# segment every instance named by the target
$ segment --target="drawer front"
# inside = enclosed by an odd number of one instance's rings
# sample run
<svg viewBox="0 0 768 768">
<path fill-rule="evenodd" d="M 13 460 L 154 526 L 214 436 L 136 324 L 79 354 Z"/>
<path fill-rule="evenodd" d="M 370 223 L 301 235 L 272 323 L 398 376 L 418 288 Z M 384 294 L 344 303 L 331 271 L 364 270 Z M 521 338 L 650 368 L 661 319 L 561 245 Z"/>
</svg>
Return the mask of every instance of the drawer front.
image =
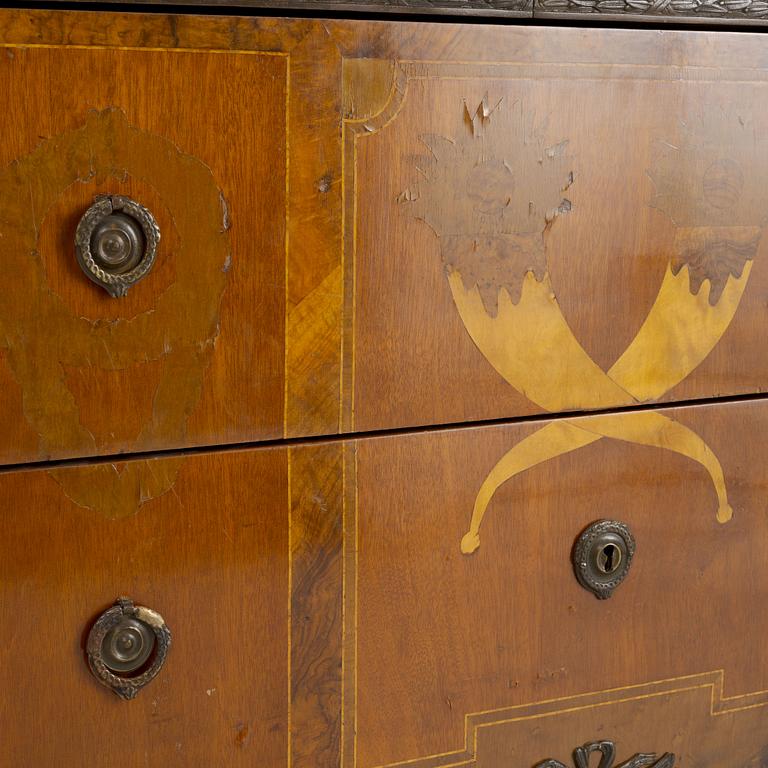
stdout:
<svg viewBox="0 0 768 768">
<path fill-rule="evenodd" d="M 363 768 L 534 767 L 551 758 L 569 767 L 573 749 L 599 740 L 615 743 L 617 767 L 638 753 L 674 754 L 679 765 L 734 768 L 764 764 L 768 681 L 762 610 L 768 591 L 764 493 L 768 480 L 761 456 L 768 430 L 766 406 L 756 402 L 564 420 L 162 459 L 0 474 L 3 532 L 0 587 L 0 683 L 9 694 L 0 700 L 0 720 L 9 734 L 0 765 L 146 766 L 206 764 Z M 119 595 L 160 613 L 172 633 L 172 645 L 159 675 L 126 702 L 99 684 L 85 664 L 91 626 Z M 574 554 L 583 531 L 599 519 L 621 523 L 629 569 L 607 599 L 597 599 Z M 101 471 L 121 478 L 108 496 L 74 501 Z M 138 485 L 156 496 L 137 511 L 129 506 Z M 67 723 L 42 735 L 43 723 Z M 164 494 L 150 483 L 169 482 Z"/>
<path fill-rule="evenodd" d="M 425 52 L 414 60 L 391 60 L 388 95 L 366 117 L 346 122 L 346 162 L 349 192 L 347 241 L 355 278 L 352 299 L 355 364 L 350 372 L 347 425 L 358 430 L 482 419 L 537 412 L 561 413 L 761 391 L 768 373 L 768 356 L 755 348 L 755 334 L 765 325 L 768 284 L 763 236 L 767 196 L 761 180 L 765 171 L 765 71 L 754 67 L 752 39 L 682 33 L 674 38 L 655 33 L 539 30 L 526 45 L 509 31 L 506 50 L 489 51 L 490 33 L 478 28 L 473 34 L 486 55 L 459 62 Z M 348 75 L 371 82 L 383 65 L 350 61 Z"/>
<path fill-rule="evenodd" d="M 767 49 L 759 35 L 516 28 L 491 26 L 60 13 L 4 12 L 0 81 L 13 117 L 0 128 L 0 248 L 5 291 L 0 303 L 0 463 L 136 451 L 589 410 L 759 392 L 768 374 L 768 350 L 756 340 L 766 319 L 768 276 L 763 253 Z M 74 256 L 77 224 L 97 194 L 129 196 L 153 213 L 161 233 L 152 270 L 117 300 L 84 275 Z"/>
<path fill-rule="evenodd" d="M 69 499 L 65 489 L 75 484 L 87 485 L 100 468 L 82 467 L 56 471 L 10 473 L 0 477 L 4 494 L 0 576 L 0 625 L 6 639 L 0 652 L 0 680 L 8 693 L 0 703 L 0 721 L 6 738 L 0 766 L 70 765 L 75 767 L 229 765 L 284 766 L 287 752 L 288 695 L 288 520 L 287 459 L 283 451 L 140 462 L 157 478 L 178 471 L 176 481 L 166 494 L 148 503 L 138 515 L 117 518 L 100 509 L 80 507 Z M 111 607 L 119 596 L 159 613 L 172 634 L 170 648 L 158 675 L 127 702 L 102 686 L 90 672 L 85 656 L 89 633 L 100 614 Z M 123 492 L 135 482 L 136 462 L 122 466 Z"/>
<path fill-rule="evenodd" d="M 765 723 L 768 716 L 768 662 L 762 646 L 766 623 L 760 608 L 768 591 L 764 492 L 768 478 L 762 456 L 768 411 L 763 403 L 658 410 L 629 416 L 596 417 L 361 441 L 356 447 L 356 507 L 346 524 L 347 640 L 356 695 L 345 711 L 356 731 L 356 766 L 519 768 L 574 766 L 572 751 L 590 742 L 613 741 L 616 759 L 599 765 L 623 765 L 638 753 L 675 754 L 675 764 L 732 768 L 763 765 L 766 753 Z M 624 523 L 635 543 L 627 574 L 607 599 L 599 599 L 575 577 L 576 540 L 593 522 L 603 519 Z M 665 435 L 645 431 L 654 422 Z"/>
<path fill-rule="evenodd" d="M 0 683 L 8 694 L 0 698 L 0 721 L 6 739 L 0 759 L 2 768 L 67 764 L 76 768 L 160 768 L 164 766 L 250 766 L 315 768 L 340 765 L 344 568 L 342 560 L 346 462 L 353 467 L 353 452 L 340 443 L 299 448 L 259 449 L 130 461 L 118 466 L 99 464 L 0 473 L 0 522 L 5 533 L 0 548 Z M 160 629 L 146 666 L 116 672 L 111 664 L 133 658 L 117 641 L 132 638 L 122 621 L 142 621 Z M 105 472 L 117 478 L 107 494 L 91 491 Z M 150 497 L 139 510 L 133 505 L 136 492 Z M 345 491 L 353 500 L 354 486 Z"/>
<path fill-rule="evenodd" d="M 284 304 L 283 277 L 285 270 L 286 56 L 272 53 L 204 52 L 123 48 L 7 45 L 1 52 L 0 84 L 11 119 L 0 127 L 0 223 L 2 298 L 0 302 L 0 377 L 2 381 L 0 462 L 144 450 L 282 434 Z M 86 276 L 74 256 L 81 220 L 98 195 L 128 197 L 151 213 L 161 234 L 150 272 L 116 298 Z M 108 219 L 101 215 L 91 226 L 90 254 L 97 260 L 99 226 Z"/>
</svg>

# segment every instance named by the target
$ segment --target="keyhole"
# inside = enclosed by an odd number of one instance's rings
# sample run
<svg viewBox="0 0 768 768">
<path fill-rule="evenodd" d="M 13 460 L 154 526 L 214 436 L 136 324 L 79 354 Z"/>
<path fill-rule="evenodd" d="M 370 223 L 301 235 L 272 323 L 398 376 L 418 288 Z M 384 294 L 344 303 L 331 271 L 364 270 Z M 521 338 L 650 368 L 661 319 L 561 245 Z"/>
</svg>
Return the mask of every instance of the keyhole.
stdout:
<svg viewBox="0 0 768 768">
<path fill-rule="evenodd" d="M 614 544 L 608 543 L 601 547 L 597 554 L 597 566 L 600 571 L 605 574 L 610 574 L 616 571 L 619 567 L 621 563 L 622 557 L 621 549 Z"/>
</svg>

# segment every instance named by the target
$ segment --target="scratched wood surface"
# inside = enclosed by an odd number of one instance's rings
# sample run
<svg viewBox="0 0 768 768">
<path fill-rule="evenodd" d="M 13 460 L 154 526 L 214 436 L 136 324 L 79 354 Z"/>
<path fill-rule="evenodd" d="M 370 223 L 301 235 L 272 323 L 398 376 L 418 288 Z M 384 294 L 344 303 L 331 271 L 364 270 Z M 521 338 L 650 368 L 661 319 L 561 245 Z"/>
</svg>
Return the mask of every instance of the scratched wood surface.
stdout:
<svg viewBox="0 0 768 768">
<path fill-rule="evenodd" d="M 2 12 L 0 80 L 10 115 L 0 128 L 0 229 L 6 290 L 0 303 L 0 463 L 437 424 L 758 392 L 768 376 L 768 350 L 755 339 L 765 317 L 768 270 L 764 265 L 766 49 L 760 36 L 417 24 L 28 11 Z M 152 206 L 164 233 L 156 270 L 123 300 L 112 300 L 78 273 L 72 252 L 73 227 L 93 194 L 112 190 L 128 192 Z"/>
<path fill-rule="evenodd" d="M 73 501 L 71 490 L 91 479 L 89 465 L 1 473 L 0 624 L 7 641 L 0 646 L 0 714 L 5 737 L 0 765 L 144 766 L 241 765 L 371 768 L 378 766 L 531 768 L 549 757 L 567 764 L 574 747 L 601 738 L 617 742 L 617 765 L 639 752 L 675 752 L 682 767 L 757 768 L 765 761 L 768 677 L 761 606 L 768 595 L 765 506 L 767 407 L 753 402 L 527 423 L 127 462 L 121 472 L 141 462 L 174 479 L 169 489 L 126 516 Z M 174 634 L 165 668 L 132 702 L 123 702 L 91 678 L 82 650 L 90 623 L 121 594 L 160 612 Z M 584 526 L 601 517 L 622 520 L 634 535 L 638 546 L 627 580 L 604 602 L 579 586 L 572 571 L 571 547 Z M 618 423 L 640 419 L 665 421 L 667 439 L 662 447 L 610 438 Z M 479 524 L 479 547 L 466 553 L 464 543 L 489 474 L 510 456 L 518 458 L 516 470 L 499 480 Z M 583 445 L 548 457 L 536 449 L 537 436 L 553 447 L 564 439 L 563 429 L 584 435 Z M 730 520 L 718 519 L 723 488 L 733 514 Z M 670 439 L 683 429 L 687 440 Z"/>
<path fill-rule="evenodd" d="M 560 412 L 761 391 L 768 373 L 768 359 L 754 345 L 754 333 L 764 322 L 768 280 L 763 232 L 767 194 L 762 180 L 768 158 L 762 139 L 768 115 L 758 96 L 768 85 L 761 74 L 735 52 L 728 67 L 678 69 L 679 58 L 660 53 L 654 66 L 574 63 L 552 50 L 550 64 L 519 60 L 514 64 L 401 63 L 391 78 L 396 83 L 378 116 L 349 124 L 347 167 L 353 167 L 355 192 L 348 209 L 357 229 L 347 240 L 355 281 L 349 300 L 354 354 L 345 424 L 357 430 L 481 419 L 539 411 Z"/>
</svg>

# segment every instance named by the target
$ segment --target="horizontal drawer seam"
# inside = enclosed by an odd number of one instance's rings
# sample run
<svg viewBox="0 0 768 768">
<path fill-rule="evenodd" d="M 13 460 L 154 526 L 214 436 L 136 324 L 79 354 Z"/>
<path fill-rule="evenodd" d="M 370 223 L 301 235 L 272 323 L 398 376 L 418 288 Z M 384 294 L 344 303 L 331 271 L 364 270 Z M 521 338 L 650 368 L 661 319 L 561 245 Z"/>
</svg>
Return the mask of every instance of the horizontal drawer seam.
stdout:
<svg viewBox="0 0 768 768">
<path fill-rule="evenodd" d="M 131 452 L 94 457 L 82 457 L 14 463 L 0 465 L 0 474 L 29 470 L 49 470 L 69 467 L 88 466 L 141 460 L 180 457 L 201 454 L 296 447 L 309 445 L 371 440 L 379 438 L 414 435 L 418 434 L 550 422 L 565 419 L 576 419 L 618 414 L 674 410 L 768 400 L 768 392 L 761 392 L 727 396 L 681 400 L 661 404 L 655 403 L 589 411 L 567 411 L 503 418 L 445 423 L 328 435 L 307 436 L 288 439 L 282 438 L 258 441 L 217 444 L 141 452 Z"/>
</svg>

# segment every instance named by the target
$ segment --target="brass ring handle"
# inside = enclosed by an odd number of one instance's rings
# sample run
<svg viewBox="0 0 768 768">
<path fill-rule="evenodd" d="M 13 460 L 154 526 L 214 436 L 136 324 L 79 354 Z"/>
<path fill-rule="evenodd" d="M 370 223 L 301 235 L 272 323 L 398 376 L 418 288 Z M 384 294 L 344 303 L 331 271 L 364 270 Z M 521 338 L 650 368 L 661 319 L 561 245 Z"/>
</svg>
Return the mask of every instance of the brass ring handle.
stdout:
<svg viewBox="0 0 768 768">
<path fill-rule="evenodd" d="M 582 532 L 574 547 L 572 556 L 574 571 L 578 581 L 586 589 L 592 592 L 599 599 L 607 599 L 627 576 L 635 550 L 635 540 L 629 528 L 623 523 L 613 520 L 600 520 L 593 523 Z"/>
<path fill-rule="evenodd" d="M 142 606 L 136 606 L 129 598 L 120 597 L 115 605 L 100 615 L 89 633 L 86 650 L 90 669 L 97 679 L 123 699 L 130 700 L 159 673 L 166 659 L 171 642 L 171 634 L 163 619 L 157 612 Z"/>
<path fill-rule="evenodd" d="M 99 195 L 78 222 L 75 237 L 75 247 L 78 264 L 89 279 L 106 290 L 113 297 L 123 297 L 130 287 L 146 276 L 154 264 L 160 233 L 158 225 L 149 210 L 127 197 L 115 195 Z"/>
</svg>

